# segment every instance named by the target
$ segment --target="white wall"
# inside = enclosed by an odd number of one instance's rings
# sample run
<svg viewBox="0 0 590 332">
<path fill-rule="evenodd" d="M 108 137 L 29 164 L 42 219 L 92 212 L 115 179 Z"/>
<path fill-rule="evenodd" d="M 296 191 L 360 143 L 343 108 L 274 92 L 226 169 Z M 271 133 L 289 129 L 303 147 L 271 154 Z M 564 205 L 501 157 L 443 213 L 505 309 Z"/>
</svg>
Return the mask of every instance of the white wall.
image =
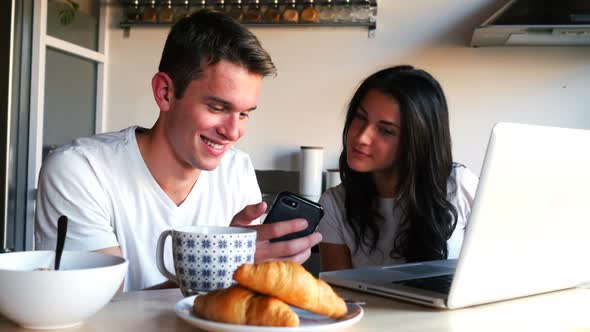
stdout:
<svg viewBox="0 0 590 332">
<path fill-rule="evenodd" d="M 504 0 L 430 0 L 402 1 L 380 0 L 376 37 L 368 40 L 366 28 L 316 27 L 252 28 L 272 57 L 279 70 L 278 76 L 265 82 L 258 108 L 251 117 L 249 131 L 237 147 L 249 152 L 257 169 L 297 170 L 297 154 L 301 145 L 319 145 L 325 147 L 325 168 L 335 168 L 341 147 L 340 138 L 346 105 L 357 86 L 364 77 L 380 68 L 398 64 L 410 64 L 427 70 L 441 82 L 449 102 L 455 159 L 479 173 L 490 129 L 495 121 L 513 121 L 590 129 L 590 95 L 590 47 L 498 48 L 468 48 L 473 28 L 504 4 Z M 132 28 L 128 38 L 118 26 L 119 9 L 112 9 L 113 21 L 109 30 L 109 48 L 107 130 L 116 130 L 135 124 L 151 126 L 158 115 L 151 95 L 150 80 L 157 67 L 168 29 L 164 27 Z"/>
</svg>

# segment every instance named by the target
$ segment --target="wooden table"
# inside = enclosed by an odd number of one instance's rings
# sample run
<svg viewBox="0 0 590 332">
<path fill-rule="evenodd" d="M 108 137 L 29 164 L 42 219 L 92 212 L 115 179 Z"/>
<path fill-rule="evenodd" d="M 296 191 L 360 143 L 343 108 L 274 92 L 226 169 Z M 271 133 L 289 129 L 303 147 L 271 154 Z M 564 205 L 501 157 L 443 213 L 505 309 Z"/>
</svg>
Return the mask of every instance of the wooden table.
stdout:
<svg viewBox="0 0 590 332">
<path fill-rule="evenodd" d="M 557 292 L 451 311 L 432 309 L 371 295 L 337 288 L 338 293 L 347 298 L 367 302 L 364 306 L 365 314 L 362 320 L 356 325 L 336 332 L 355 331 L 393 331 L 397 332 L 412 331 L 570 331 L 590 331 L 590 289 L 573 289 Z M 158 331 L 198 331 L 194 327 L 177 318 L 174 311 L 174 304 L 183 298 L 178 289 L 132 292 L 119 294 L 103 309 L 80 326 L 64 330 L 70 332 L 118 332 L 139 331 L 143 332 Z M 31 331 L 18 327 L 0 316 L 0 332 Z"/>
</svg>

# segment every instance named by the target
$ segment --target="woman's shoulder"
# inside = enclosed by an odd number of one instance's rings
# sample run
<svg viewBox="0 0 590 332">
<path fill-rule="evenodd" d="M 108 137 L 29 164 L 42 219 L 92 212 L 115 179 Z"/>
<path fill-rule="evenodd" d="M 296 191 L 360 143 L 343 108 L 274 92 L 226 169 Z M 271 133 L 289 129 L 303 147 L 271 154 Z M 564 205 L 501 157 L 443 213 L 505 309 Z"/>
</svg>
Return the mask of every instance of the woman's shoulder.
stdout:
<svg viewBox="0 0 590 332">
<path fill-rule="evenodd" d="M 344 244 L 346 240 L 346 227 L 345 197 L 345 191 L 344 187 L 341 183 L 340 185 L 327 189 L 322 195 L 319 202 L 324 208 L 324 214 L 318 227 L 318 231 L 323 235 L 323 242 L 328 243 Z"/>
<path fill-rule="evenodd" d="M 473 203 L 478 185 L 479 181 L 478 176 L 465 166 L 460 164 L 454 164 L 449 182 L 448 193 L 455 197 L 455 204 L 461 206 L 463 205 L 471 207 Z"/>
<path fill-rule="evenodd" d="M 477 187 L 479 181 L 479 177 L 477 175 L 464 165 L 456 163 L 454 163 L 450 178 L 459 188 L 464 187 L 474 191 Z"/>
<path fill-rule="evenodd" d="M 341 202 L 343 206 L 343 204 L 345 199 L 345 189 L 343 184 L 342 183 L 334 187 L 330 188 L 329 188 L 322 194 L 320 199 L 320 203 L 323 202 L 340 205 Z"/>
<path fill-rule="evenodd" d="M 343 184 L 338 184 L 340 185 L 327 189 L 321 196 L 319 202 L 323 207 L 326 214 L 331 215 L 334 217 L 340 217 L 344 214 L 345 208 L 345 194 L 346 192 Z"/>
<path fill-rule="evenodd" d="M 458 163 L 454 163 L 450 178 L 455 182 L 460 183 L 466 182 L 475 183 L 479 182 L 479 177 L 470 169 L 466 166 Z"/>
</svg>

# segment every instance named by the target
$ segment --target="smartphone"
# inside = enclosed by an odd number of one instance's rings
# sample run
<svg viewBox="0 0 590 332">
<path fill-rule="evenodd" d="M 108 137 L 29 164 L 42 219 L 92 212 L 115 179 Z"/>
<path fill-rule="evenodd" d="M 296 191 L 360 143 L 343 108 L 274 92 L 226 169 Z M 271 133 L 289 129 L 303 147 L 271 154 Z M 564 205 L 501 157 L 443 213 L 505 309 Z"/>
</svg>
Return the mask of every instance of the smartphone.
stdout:
<svg viewBox="0 0 590 332">
<path fill-rule="evenodd" d="M 284 241 L 303 237 L 313 233 L 316 229 L 324 213 L 324 209 L 320 204 L 300 196 L 287 191 L 285 191 L 278 194 L 273 203 L 263 223 L 266 224 L 300 218 L 306 219 L 308 222 L 308 227 L 304 230 L 285 235 L 277 238 L 271 239 L 270 242 Z"/>
</svg>

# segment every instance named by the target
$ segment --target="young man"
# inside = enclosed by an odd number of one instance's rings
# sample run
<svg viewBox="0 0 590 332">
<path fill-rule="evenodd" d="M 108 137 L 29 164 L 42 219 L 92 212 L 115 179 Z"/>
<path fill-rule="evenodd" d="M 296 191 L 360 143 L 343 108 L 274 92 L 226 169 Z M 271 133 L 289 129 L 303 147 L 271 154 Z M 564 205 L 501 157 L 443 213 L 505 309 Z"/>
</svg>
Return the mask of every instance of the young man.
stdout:
<svg viewBox="0 0 590 332">
<path fill-rule="evenodd" d="M 56 241 L 56 223 L 60 215 L 66 215 L 69 219 L 66 250 L 84 250 L 108 253 L 125 257 L 130 263 L 123 289 L 134 290 L 160 287 L 165 279 L 158 271 L 155 260 L 157 238 L 163 230 L 186 225 L 248 225 L 259 218 L 266 210 L 249 156 L 231 147 L 245 134 L 249 116 L 256 108 L 263 77 L 275 74 L 276 70 L 270 57 L 253 34 L 232 19 L 220 13 L 205 11 L 179 21 L 172 29 L 166 41 L 159 68 L 152 80 L 153 97 L 161 112 L 152 129 L 133 127 L 121 131 L 79 139 L 54 151 L 46 160 L 40 173 L 35 235 L 36 249 L 53 249 Z M 318 232 L 304 238 L 271 244 L 269 239 L 306 228 L 306 220 L 296 219 L 276 224 L 248 226 L 258 229 L 256 260 L 287 259 L 303 262 L 310 256 L 310 248 L 322 240 Z"/>
</svg>

